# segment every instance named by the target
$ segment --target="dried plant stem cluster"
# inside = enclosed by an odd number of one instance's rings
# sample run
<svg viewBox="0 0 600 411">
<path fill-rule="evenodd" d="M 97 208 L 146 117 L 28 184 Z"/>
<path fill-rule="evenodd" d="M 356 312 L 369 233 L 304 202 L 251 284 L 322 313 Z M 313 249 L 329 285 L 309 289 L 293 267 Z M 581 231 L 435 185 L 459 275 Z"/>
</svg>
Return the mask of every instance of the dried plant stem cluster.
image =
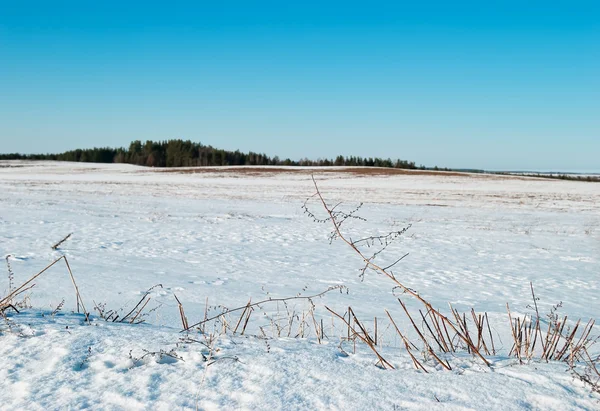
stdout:
<svg viewBox="0 0 600 411">
<path fill-rule="evenodd" d="M 94 308 L 102 319 L 108 322 L 115 322 L 137 324 L 145 322 L 145 317 L 152 312 L 156 310 L 158 306 L 144 313 L 144 311 L 151 299 L 150 295 L 153 290 L 157 288 L 163 288 L 162 284 L 157 284 L 148 289 L 134 307 L 125 314 L 124 307 L 118 310 L 108 309 L 106 308 L 105 304 L 97 304 L 94 300 Z"/>
<path fill-rule="evenodd" d="M 4 312 L 6 309 L 11 308 L 18 312 L 15 306 L 13 303 L 15 299 L 27 291 L 32 289 L 35 285 L 34 281 L 49 269 L 61 261 L 64 261 L 68 272 L 76 293 L 77 309 L 78 314 L 82 309 L 87 322 L 89 322 L 89 314 L 85 307 L 80 293 L 67 258 L 66 256 L 61 256 L 48 265 L 43 269 L 16 288 L 9 290 L 8 295 L 0 299 L 0 312 Z M 12 272 L 9 267 L 10 274 L 12 277 Z M 8 256 L 7 261 L 8 263 Z"/>
<path fill-rule="evenodd" d="M 228 334 L 233 335 L 249 335 L 264 339 L 285 337 L 296 338 L 307 338 L 313 335 L 320 344 L 324 338 L 328 338 L 323 317 L 318 320 L 315 315 L 316 307 L 314 301 L 333 291 L 343 292 L 348 290 L 345 286 L 332 286 L 319 293 L 305 296 L 299 294 L 295 296 L 282 298 L 268 298 L 253 303 L 251 299 L 244 305 L 234 308 L 228 308 L 221 305 L 211 306 L 207 301 L 203 319 L 190 325 L 183 306 L 177 297 L 175 296 L 178 305 L 182 327 L 181 332 L 189 336 L 193 333 L 199 333 L 205 336 L 219 336 Z M 305 304 L 299 308 L 296 303 Z"/>
<path fill-rule="evenodd" d="M 341 231 L 340 227 L 347 219 L 346 215 L 334 211 L 334 208 L 329 207 L 323 197 L 313 176 L 313 181 L 317 196 L 326 212 L 328 216 L 327 220 L 331 222 L 333 226 L 333 232 L 334 238 L 338 238 L 348 245 L 353 251 L 357 253 L 364 263 L 366 267 L 381 273 L 387 277 L 403 292 L 415 298 L 423 304 L 428 312 L 438 320 L 445 326 L 450 328 L 469 348 L 473 354 L 480 358 L 483 363 L 489 366 L 490 362 L 482 355 L 480 351 L 472 342 L 468 335 L 461 331 L 458 325 L 456 325 L 447 317 L 437 310 L 426 300 L 421 297 L 417 292 L 401 283 L 388 268 L 384 268 L 373 262 L 374 258 L 366 256 L 358 247 L 357 242 L 349 241 Z"/>
<path fill-rule="evenodd" d="M 346 236 L 341 229 L 345 222 L 351 219 L 361 219 L 356 213 L 362 204 L 348 214 L 339 210 L 340 202 L 334 206 L 329 206 L 322 195 L 313 176 L 315 192 L 303 205 L 305 213 L 316 222 L 330 222 L 333 228 L 329 240 L 340 239 L 358 255 L 365 265 L 361 272 L 362 277 L 368 268 L 384 275 L 392 281 L 395 290 L 400 290 L 403 294 L 413 298 L 423 305 L 424 310 L 419 311 L 423 326 L 419 328 L 402 300 L 398 299 L 399 303 L 421 342 L 421 348 L 410 341 L 397 325 L 389 311 L 386 310 L 386 314 L 410 356 L 417 369 L 427 372 L 423 363 L 412 352 L 419 351 L 423 353 L 424 360 L 431 358 L 444 369 L 451 370 L 451 364 L 444 358 L 445 354 L 465 350 L 480 360 L 487 366 L 491 365 L 489 358 L 497 353 L 487 313 L 477 314 L 474 309 L 462 315 L 450 305 L 451 316 L 447 316 L 434 307 L 415 290 L 407 286 L 396 277 L 390 269 L 408 254 L 403 255 L 392 264 L 384 267 L 374 262 L 375 257 L 387 248 L 390 241 L 404 234 L 405 230 L 354 241 Z M 595 321 L 591 319 L 582 327 L 579 319 L 571 329 L 567 325 L 567 317 L 559 318 L 555 313 L 555 309 L 551 312 L 546 331 L 542 330 L 536 297 L 531 283 L 530 285 L 536 313 L 535 317 L 514 318 L 507 303 L 507 309 L 513 341 L 509 356 L 515 356 L 520 362 L 535 359 L 567 362 L 572 370 L 577 373 L 576 363 L 584 364 L 586 370 L 584 374 L 577 374 L 582 380 L 591 384 L 594 390 L 599 391 L 600 375 L 598 370 L 599 358 L 593 358 L 589 353 L 590 348 L 598 339 L 590 337 Z M 384 368 L 395 368 L 378 353 L 376 344 L 349 307 L 348 320 L 327 308 L 331 312 L 346 323 L 354 338 L 366 344 L 377 356 L 379 365 Z M 308 208 L 308 200 L 316 197 L 327 214 L 325 218 L 320 218 Z M 360 247 L 366 243 L 370 247 L 376 240 L 380 240 L 380 248 L 369 257 Z"/>
</svg>

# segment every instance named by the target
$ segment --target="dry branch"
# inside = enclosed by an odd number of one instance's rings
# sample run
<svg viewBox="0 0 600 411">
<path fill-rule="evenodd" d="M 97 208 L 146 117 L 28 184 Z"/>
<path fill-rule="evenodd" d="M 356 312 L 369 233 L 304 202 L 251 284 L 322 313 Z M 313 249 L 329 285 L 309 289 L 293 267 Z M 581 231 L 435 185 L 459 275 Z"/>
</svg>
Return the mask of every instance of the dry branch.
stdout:
<svg viewBox="0 0 600 411">
<path fill-rule="evenodd" d="M 466 343 L 475 355 L 483 361 L 485 365 L 490 366 L 490 362 L 484 357 L 467 336 L 463 335 L 451 321 L 437 310 L 426 300 L 415 291 L 402 283 L 392 274 L 385 269 L 372 262 L 372 258 L 368 258 L 360 251 L 355 243 L 347 239 L 342 233 L 340 229 L 340 224 L 337 222 L 336 215 L 329 207 L 321 194 L 313 174 L 312 178 L 316 192 L 316 194 L 329 217 L 326 220 L 332 221 L 334 237 L 339 238 L 358 254 L 365 264 L 365 266 L 383 274 L 395 283 L 396 287 L 400 288 L 403 292 L 417 299 L 429 310 L 439 316 L 443 323 L 447 325 L 456 332 L 460 339 Z"/>
<path fill-rule="evenodd" d="M 298 296 L 282 298 L 271 298 L 260 301 L 255 303 L 249 304 L 239 307 L 232 309 L 227 309 L 221 313 L 198 322 L 191 325 L 186 328 L 181 332 L 186 331 L 194 327 L 202 325 L 208 322 L 227 315 L 233 312 L 243 310 L 268 303 L 275 302 L 285 302 L 291 300 L 311 300 L 322 296 L 332 291 L 337 290 L 341 291 L 347 287 L 343 286 L 333 286 L 324 291 L 320 293 L 309 296 Z"/>
<path fill-rule="evenodd" d="M 183 306 L 180 301 L 174 293 L 174 296 L 178 304 L 179 312 L 180 312 L 180 316 L 182 323 L 183 329 L 187 329 L 188 327 L 187 318 L 186 318 Z"/>
<path fill-rule="evenodd" d="M 60 245 L 66 241 L 71 237 L 73 233 L 70 233 L 61 240 L 55 244 L 51 247 L 53 250 L 57 250 L 60 246 Z"/>
<path fill-rule="evenodd" d="M 325 307 L 328 311 L 343 321 L 348 327 L 352 331 L 353 335 L 357 337 L 361 340 L 374 352 L 377 357 L 379 361 L 378 361 L 384 369 L 387 368 L 394 369 L 395 367 L 385 360 L 380 354 L 373 343 L 372 339 L 368 335 L 358 320 L 354 317 L 356 323 L 364 334 L 358 333 L 351 324 L 351 322 L 338 314 L 326 306 Z"/>
<path fill-rule="evenodd" d="M 37 278 L 49 269 L 63 259 L 69 272 L 69 274 L 75 289 L 78 307 L 78 309 L 80 304 L 83 309 L 86 320 L 89 324 L 89 314 L 85 308 L 82 298 L 77 285 L 66 256 L 61 256 L 48 265 L 43 269 L 11 292 L 5 297 L 0 300 L 0 310 L 4 310 L 4 306 L 5 308 L 15 296 L 31 288 L 30 284 Z"/>
<path fill-rule="evenodd" d="M 422 364 L 412 353 L 410 347 L 409 343 L 407 339 L 400 331 L 398 327 L 388 311 L 386 309 L 385 311 L 388 316 L 396 331 L 402 340 L 404 344 L 406 349 L 410 356 L 417 370 L 422 369 L 425 373 L 429 373 L 428 372 Z"/>
</svg>

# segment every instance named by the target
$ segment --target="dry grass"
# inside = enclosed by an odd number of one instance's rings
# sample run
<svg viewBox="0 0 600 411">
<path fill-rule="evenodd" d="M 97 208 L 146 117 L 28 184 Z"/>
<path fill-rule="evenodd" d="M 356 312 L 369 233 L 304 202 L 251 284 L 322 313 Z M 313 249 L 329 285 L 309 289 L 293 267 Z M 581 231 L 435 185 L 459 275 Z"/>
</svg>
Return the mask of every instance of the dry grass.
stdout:
<svg viewBox="0 0 600 411">
<path fill-rule="evenodd" d="M 223 174 L 245 176 L 265 176 L 285 174 L 306 175 L 333 174 L 345 174 L 358 177 L 383 176 L 408 175 L 411 176 L 429 176 L 483 178 L 504 179 L 515 178 L 519 177 L 460 172 L 424 170 L 403 169 L 380 167 L 290 167 L 268 166 L 261 167 L 249 166 L 233 166 L 229 167 L 192 167 L 152 169 L 156 172 L 167 173 L 194 174 Z"/>
<path fill-rule="evenodd" d="M 424 365 L 430 358 L 446 370 L 452 369 L 448 360 L 443 358 L 444 354 L 455 353 L 462 349 L 482 361 L 487 367 L 492 365 L 489 357 L 497 353 L 487 313 L 476 313 L 474 309 L 462 314 L 449 305 L 452 316 L 447 316 L 434 307 L 415 290 L 406 285 L 389 270 L 403 258 L 403 256 L 390 266 L 382 267 L 373 262 L 375 257 L 388 247 L 390 241 L 402 235 L 405 230 L 393 233 L 387 236 L 379 236 L 380 248 L 369 256 L 362 249 L 365 243 L 369 246 L 374 245 L 373 237 L 353 241 L 345 237 L 341 227 L 348 220 L 360 218 L 356 214 L 360 206 L 349 212 L 340 211 L 338 205 L 329 206 L 322 195 L 314 178 L 315 194 L 305 202 L 304 208 L 309 217 L 318 222 L 330 222 L 332 226 L 330 241 L 338 239 L 345 243 L 357 255 L 364 265 L 362 276 L 368 268 L 390 279 L 393 287 L 424 306 L 426 314 L 419 310 L 422 322 L 419 328 L 403 301 L 397 299 L 420 341 L 420 348 L 406 337 L 406 333 L 401 332 L 389 311 L 385 310 L 388 317 L 414 363 L 416 369 L 427 371 Z M 507 311 L 513 343 L 508 355 L 516 357 L 521 364 L 537 359 L 539 361 L 561 361 L 567 363 L 573 374 L 586 383 L 590 384 L 594 391 L 600 391 L 600 374 L 598 370 L 600 363 L 600 357 L 594 358 L 589 354 L 591 347 L 598 341 L 590 335 L 595 322 L 592 318 L 581 328 L 581 318 L 568 327 L 568 316 L 559 317 L 557 311 L 561 304 L 554 307 L 548 315 L 547 331 L 543 332 L 533 284 L 530 284 L 535 310 L 535 316 L 513 317 L 507 303 Z M 394 368 L 377 351 L 375 341 L 361 324 L 349 306 L 347 320 L 339 314 L 327 308 L 333 314 L 348 326 L 348 338 L 352 336 L 366 344 L 376 354 L 379 365 L 385 368 Z M 307 204 L 311 198 L 316 198 L 325 212 L 326 217 L 321 219 L 308 209 Z M 414 348 L 423 354 L 423 360 L 419 361 L 412 352 Z M 355 325 L 351 326 L 351 317 Z"/>
<path fill-rule="evenodd" d="M 3 312 L 9 308 L 11 308 L 18 312 L 15 306 L 15 301 L 18 297 L 23 295 L 27 291 L 31 290 L 36 284 L 32 282 L 49 269 L 61 261 L 64 262 L 75 290 L 77 305 L 77 312 L 79 313 L 81 308 L 82 309 L 87 322 L 89 323 L 89 314 L 85 307 L 80 293 L 67 258 L 66 256 L 61 256 L 36 274 L 32 276 L 26 281 L 19 286 L 9 290 L 9 293 L 4 297 L 0 299 L 0 312 Z M 12 272 L 9 265 L 9 275 L 12 275 Z"/>
<path fill-rule="evenodd" d="M 434 170 L 406 169 L 382 167 L 362 167 L 356 166 L 314 167 L 291 166 L 287 167 L 277 166 L 225 166 L 221 167 L 192 167 L 158 168 L 145 169 L 138 172 L 145 172 L 149 170 L 159 173 L 200 174 L 216 177 L 228 176 L 235 177 L 270 177 L 280 175 L 303 175 L 307 176 L 316 175 L 346 175 L 350 177 L 380 177 L 403 176 L 425 176 L 448 177 L 459 177 L 471 179 L 500 180 L 516 180 L 527 181 L 544 179 L 544 176 L 536 176 L 509 174 L 495 174 Z"/>
</svg>

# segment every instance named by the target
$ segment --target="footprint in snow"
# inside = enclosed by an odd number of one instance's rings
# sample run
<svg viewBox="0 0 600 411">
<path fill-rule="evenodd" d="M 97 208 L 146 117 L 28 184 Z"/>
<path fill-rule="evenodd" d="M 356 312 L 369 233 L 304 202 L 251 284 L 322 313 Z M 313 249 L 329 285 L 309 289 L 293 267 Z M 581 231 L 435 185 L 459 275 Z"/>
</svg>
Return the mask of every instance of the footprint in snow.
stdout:
<svg viewBox="0 0 600 411">
<path fill-rule="evenodd" d="M 101 244 L 99 248 L 104 249 L 113 248 L 111 249 L 116 249 L 120 248 L 123 244 L 123 242 L 118 241 L 114 242 L 106 243 L 102 245 Z"/>
<path fill-rule="evenodd" d="M 193 281 L 189 281 L 190 284 L 206 284 L 216 286 L 220 286 L 228 282 L 228 278 L 219 278 L 213 281 L 197 280 Z"/>
<path fill-rule="evenodd" d="M 182 291 L 185 289 L 181 287 L 165 287 L 164 290 L 169 291 Z"/>
<path fill-rule="evenodd" d="M 228 278 L 220 278 L 208 284 L 218 286 L 225 284 L 226 281 L 227 283 Z"/>
</svg>

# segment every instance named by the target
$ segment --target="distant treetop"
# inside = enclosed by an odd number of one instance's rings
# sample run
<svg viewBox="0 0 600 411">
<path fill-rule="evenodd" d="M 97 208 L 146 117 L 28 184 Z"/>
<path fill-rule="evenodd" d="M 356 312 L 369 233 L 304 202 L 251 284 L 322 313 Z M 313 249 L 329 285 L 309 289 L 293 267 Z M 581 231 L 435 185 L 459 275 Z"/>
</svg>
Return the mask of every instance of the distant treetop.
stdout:
<svg viewBox="0 0 600 411">
<path fill-rule="evenodd" d="M 16 154 L 0 154 L 0 160 L 46 160 L 101 163 L 125 163 L 153 167 L 178 167 L 254 165 L 265 166 L 274 165 L 297 166 L 356 166 L 383 167 L 407 169 L 414 169 L 418 168 L 415 163 L 404 160 L 398 160 L 355 156 L 346 157 L 339 155 L 334 160 L 328 159 L 319 159 L 315 160 L 303 159 L 295 161 L 288 158 L 283 160 L 276 156 L 271 158 L 265 154 L 251 152 L 243 153 L 238 150 L 230 151 L 220 149 L 187 140 L 175 139 L 164 141 L 153 141 L 149 140 L 144 143 L 139 140 L 132 141 L 128 148 L 99 148 L 71 150 L 58 154 L 34 154 L 30 155 Z"/>
</svg>

